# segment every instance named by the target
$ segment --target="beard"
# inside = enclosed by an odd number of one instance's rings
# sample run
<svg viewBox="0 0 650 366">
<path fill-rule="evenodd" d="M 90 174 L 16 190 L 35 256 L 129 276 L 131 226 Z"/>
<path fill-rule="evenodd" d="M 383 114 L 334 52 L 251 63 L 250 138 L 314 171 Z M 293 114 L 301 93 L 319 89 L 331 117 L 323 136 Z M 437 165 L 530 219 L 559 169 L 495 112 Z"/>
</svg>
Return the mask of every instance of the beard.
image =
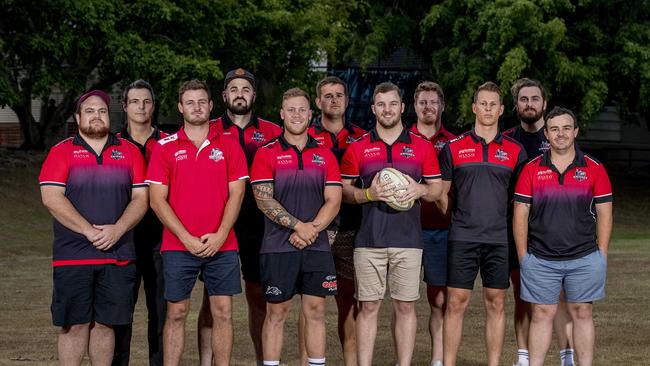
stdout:
<svg viewBox="0 0 650 366">
<path fill-rule="evenodd" d="M 241 98 L 235 98 L 232 102 L 230 101 L 226 101 L 226 106 L 228 110 L 232 113 L 236 115 L 245 115 L 251 112 L 252 108 L 252 102 L 250 105 L 245 99 Z M 240 105 L 235 104 L 236 100 L 240 100 L 244 101 L 244 104 Z"/>
<path fill-rule="evenodd" d="M 191 125 L 195 126 L 199 126 L 204 124 L 208 122 L 209 118 L 209 114 L 208 117 L 191 115 L 189 115 L 184 117 L 185 122 Z"/>
<path fill-rule="evenodd" d="M 103 123 L 100 125 L 93 126 L 93 119 L 86 125 L 79 125 L 79 129 L 81 133 L 88 137 L 93 139 L 97 139 L 102 138 L 108 135 L 110 129 L 108 125 Z"/>
<path fill-rule="evenodd" d="M 391 119 L 388 117 L 384 117 L 380 115 L 378 115 L 377 117 L 376 115 L 377 123 L 378 123 L 384 128 L 389 129 L 395 127 L 400 121 L 401 117 L 400 115 L 396 115 Z"/>
<path fill-rule="evenodd" d="M 522 122 L 526 124 L 531 125 L 535 123 L 541 119 L 543 115 L 543 110 L 538 111 L 534 109 L 530 108 L 520 112 L 518 110 L 517 114 L 519 118 Z M 527 113 L 528 111 L 532 111 L 534 113 Z"/>
</svg>

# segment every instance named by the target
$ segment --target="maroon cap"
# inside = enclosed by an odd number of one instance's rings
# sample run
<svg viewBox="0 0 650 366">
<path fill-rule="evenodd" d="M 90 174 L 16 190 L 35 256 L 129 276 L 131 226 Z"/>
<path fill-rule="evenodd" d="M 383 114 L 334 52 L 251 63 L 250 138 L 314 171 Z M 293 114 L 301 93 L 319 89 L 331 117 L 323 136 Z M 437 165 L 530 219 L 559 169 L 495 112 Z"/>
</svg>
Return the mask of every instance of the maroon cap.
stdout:
<svg viewBox="0 0 650 366">
<path fill-rule="evenodd" d="M 79 97 L 76 105 L 78 110 L 83 102 L 92 96 L 96 96 L 99 97 L 106 103 L 107 107 L 110 105 L 110 99 L 109 95 L 105 92 L 100 90 L 91 90 L 84 94 Z"/>
</svg>

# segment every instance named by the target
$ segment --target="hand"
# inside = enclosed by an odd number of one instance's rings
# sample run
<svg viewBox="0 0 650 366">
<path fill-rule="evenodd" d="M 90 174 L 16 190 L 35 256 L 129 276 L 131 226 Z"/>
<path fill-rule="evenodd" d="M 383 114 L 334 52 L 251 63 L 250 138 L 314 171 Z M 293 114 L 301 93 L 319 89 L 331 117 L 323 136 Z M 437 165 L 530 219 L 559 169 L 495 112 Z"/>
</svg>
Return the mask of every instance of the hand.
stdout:
<svg viewBox="0 0 650 366">
<path fill-rule="evenodd" d="M 373 200 L 374 201 L 378 201 L 389 202 L 393 196 L 395 191 L 393 183 L 387 182 L 381 183 L 379 177 L 379 172 L 374 177 L 369 188 L 369 193 Z"/>
<path fill-rule="evenodd" d="M 222 246 L 226 240 L 228 236 L 228 232 L 223 233 L 223 230 L 219 230 L 215 233 L 208 233 L 201 236 L 200 240 L 203 244 L 203 248 L 199 251 L 197 255 L 204 258 L 214 256 Z"/>
<path fill-rule="evenodd" d="M 418 199 L 427 193 L 427 187 L 417 182 L 407 174 L 403 174 L 404 178 L 405 176 L 409 183 L 404 189 L 401 189 L 395 193 L 394 197 L 399 203 L 407 202 Z"/>
<path fill-rule="evenodd" d="M 309 223 L 298 222 L 294 228 L 295 233 L 302 241 L 307 243 L 307 245 L 311 245 L 315 241 L 317 237 L 319 232 L 314 224 L 315 223 L 307 222 Z"/>
<path fill-rule="evenodd" d="M 92 243 L 93 243 L 99 239 L 101 234 L 102 234 L 101 230 L 98 229 L 91 225 L 88 230 L 87 230 L 82 234 Z"/>
<path fill-rule="evenodd" d="M 296 249 L 301 250 L 308 246 L 308 243 L 300 238 L 296 232 L 294 232 L 290 235 L 289 240 L 290 244 L 296 248 Z"/>
<path fill-rule="evenodd" d="M 113 247 L 118 240 L 125 234 L 118 226 L 114 225 L 93 225 L 93 229 L 94 228 L 100 231 L 100 232 L 97 236 L 95 241 L 93 241 L 93 245 L 99 250 L 106 251 Z"/>
<path fill-rule="evenodd" d="M 203 248 L 205 244 L 197 237 L 188 234 L 188 236 L 184 238 L 181 238 L 181 241 L 185 247 L 192 255 L 196 256 L 200 256 L 199 253 L 205 248 Z"/>
</svg>

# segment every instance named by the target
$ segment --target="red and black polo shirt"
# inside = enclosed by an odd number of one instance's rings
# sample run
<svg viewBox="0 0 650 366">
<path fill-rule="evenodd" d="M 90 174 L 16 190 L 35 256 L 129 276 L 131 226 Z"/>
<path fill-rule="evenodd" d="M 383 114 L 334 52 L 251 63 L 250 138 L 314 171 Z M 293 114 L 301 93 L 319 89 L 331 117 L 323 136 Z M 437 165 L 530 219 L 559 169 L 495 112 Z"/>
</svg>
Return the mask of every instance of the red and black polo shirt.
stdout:
<svg viewBox="0 0 650 366">
<path fill-rule="evenodd" d="M 410 176 L 417 182 L 424 180 L 434 180 L 440 178 L 438 159 L 432 144 L 417 134 L 404 128 L 397 140 L 391 145 L 384 142 L 374 128 L 348 147 L 341 164 L 341 174 L 344 179 L 360 179 L 363 187 L 369 187 L 375 175 L 385 167 L 392 167 Z M 362 205 L 362 218 L 361 225 L 355 240 L 355 247 L 384 248 L 388 247 L 407 248 L 422 248 L 421 231 L 413 229 L 420 227 L 420 206 L 417 202 L 410 210 L 401 212 L 393 209 L 383 202 L 375 201 Z"/>
<path fill-rule="evenodd" d="M 160 140 L 154 149 L 149 165 L 146 180 L 149 184 L 160 184 L 168 186 L 168 202 L 182 224 L 191 235 L 199 237 L 207 233 L 215 233 L 220 225 L 229 195 L 229 182 L 248 179 L 248 173 L 245 157 L 241 147 L 230 139 L 221 137 L 215 129 L 210 128 L 207 138 L 198 149 L 188 137 L 182 127 L 178 132 Z M 164 228 L 161 251 L 187 251 L 186 247 L 172 232 Z M 239 249 L 232 229 L 219 252 Z"/>
<path fill-rule="evenodd" d="M 500 133 L 488 144 L 473 129 L 448 142 L 443 149 L 440 158 L 440 162 L 443 180 L 452 181 L 452 187 L 457 195 L 453 206 L 449 240 L 493 244 L 508 244 L 507 215 L 509 203 L 509 188 L 518 169 L 527 159 L 526 151 L 517 141 Z"/>
<path fill-rule="evenodd" d="M 246 155 L 248 166 L 250 167 L 253 161 L 257 149 L 262 146 L 281 135 L 282 131 L 281 127 L 274 123 L 257 117 L 253 114 L 248 124 L 242 129 L 231 120 L 226 112 L 222 116 L 214 120 L 210 121 L 211 127 L 215 128 L 222 136 L 236 139 Z"/>
<path fill-rule="evenodd" d="M 542 154 L 550 149 L 550 145 L 544 133 L 544 128 L 542 128 L 536 132 L 532 133 L 526 131 L 519 125 L 518 125 L 502 133 L 512 138 L 520 143 L 524 148 L 527 154 L 529 161 Z"/>
<path fill-rule="evenodd" d="M 41 186 L 51 185 L 65 187 L 65 195 L 82 217 L 92 224 L 103 225 L 116 223 L 130 202 L 133 188 L 147 188 L 144 180 L 146 168 L 144 160 L 136 146 L 109 133 L 107 142 L 98 156 L 81 136 L 77 135 L 64 140 L 53 147 L 46 158 L 39 176 L 39 182 Z M 53 266 L 103 264 L 114 264 L 123 265 L 136 258 L 133 240 L 133 231 L 129 231 L 121 237 L 113 247 L 106 251 L 97 250 L 85 236 L 69 229 L 54 219 Z"/>
<path fill-rule="evenodd" d="M 137 245 L 145 245 L 148 247 L 154 247 L 161 243 L 162 237 L 163 226 L 153 210 L 149 207 L 144 216 L 133 230 L 134 234 L 134 239 Z M 152 133 L 148 138 L 143 146 L 131 137 L 126 126 L 116 135 L 134 144 L 140 151 L 146 162 L 150 160 L 151 154 L 158 141 L 163 138 L 170 135 L 154 126 Z"/>
<path fill-rule="evenodd" d="M 595 204 L 612 202 L 612 190 L 610 181 L 604 166 L 594 158 L 581 152 L 576 145 L 575 159 L 563 174 L 552 164 L 550 151 L 537 157 L 524 166 L 517 183 L 514 197 L 515 201 L 531 204 L 529 216 L 529 250 L 536 256 L 549 260 L 569 260 L 582 257 L 597 250 L 596 233 L 596 217 Z"/>
<path fill-rule="evenodd" d="M 346 150 L 350 144 L 367 132 L 352 123 L 345 122 L 344 126 L 336 135 L 323 127 L 321 118 L 317 118 L 307 132 L 322 146 L 330 149 L 335 156 L 339 165 Z M 358 231 L 361 221 L 361 206 L 345 203 L 341 203 L 341 207 L 338 215 L 331 225 L 331 229 L 342 231 Z"/>
<path fill-rule="evenodd" d="M 326 186 L 342 186 L 337 161 L 330 150 L 320 146 L 309 134 L 307 143 L 302 151 L 287 142 L 282 134 L 278 139 L 259 149 L 256 155 L 251 171 L 251 184 L 272 183 L 274 187 L 274 198 L 292 215 L 302 222 L 310 222 L 316 217 L 324 202 L 324 191 Z M 273 253 L 298 251 L 288 241 L 293 230 L 277 224 L 265 217 L 265 227 L 261 253 Z M 327 233 L 322 231 L 315 242 L 304 250 L 326 251 L 330 250 Z"/>
<path fill-rule="evenodd" d="M 422 229 L 432 230 L 443 229 L 448 229 L 450 225 L 451 219 L 450 217 L 445 217 L 436 206 L 435 203 L 422 201 L 421 218 L 421 223 Z M 431 142 L 438 156 L 446 144 L 447 142 L 457 137 L 448 131 L 441 125 L 439 131 L 429 139 L 424 135 L 420 133 L 417 127 L 417 122 L 411 126 L 411 131 L 416 133 Z M 453 194 L 450 191 L 450 196 Z"/>
</svg>

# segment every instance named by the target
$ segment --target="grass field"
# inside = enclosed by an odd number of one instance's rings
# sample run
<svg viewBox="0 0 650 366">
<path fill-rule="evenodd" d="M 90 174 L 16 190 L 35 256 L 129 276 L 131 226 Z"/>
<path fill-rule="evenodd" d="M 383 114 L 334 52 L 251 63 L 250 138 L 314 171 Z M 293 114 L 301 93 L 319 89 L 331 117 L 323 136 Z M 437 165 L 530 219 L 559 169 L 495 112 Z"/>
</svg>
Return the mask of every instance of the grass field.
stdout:
<svg viewBox="0 0 650 366">
<path fill-rule="evenodd" d="M 56 363 L 56 328 L 51 325 L 49 307 L 51 296 L 51 216 L 41 205 L 37 181 L 42 154 L 20 153 L 0 150 L 0 254 L 0 365 L 51 365 Z M 624 172 L 617 172 L 612 175 L 615 192 L 615 229 L 611 246 L 606 300 L 596 303 L 594 310 L 597 335 L 595 365 L 650 365 L 650 264 L 650 187 L 647 173 L 641 176 L 623 178 Z M 459 361 L 459 365 L 481 365 L 485 363 L 485 349 L 482 335 L 484 318 L 478 283 L 466 320 Z M 232 365 L 253 365 L 253 349 L 247 335 L 245 298 L 241 295 L 234 298 L 235 345 Z M 418 303 L 418 335 L 414 359 L 414 365 L 426 365 L 429 357 L 428 308 L 424 296 Z M 136 310 L 131 360 L 133 365 L 145 365 L 147 349 L 145 333 L 146 311 L 141 300 Z M 389 309 L 387 301 L 383 310 L 375 352 L 375 365 L 394 365 L 392 343 L 388 329 Z M 198 360 L 195 334 L 200 288 L 196 288 L 193 294 L 193 304 L 187 327 L 187 339 L 183 364 L 196 365 Z M 335 328 L 335 306 L 333 301 L 328 301 L 328 364 L 341 365 L 341 354 Z M 510 365 L 515 358 L 516 348 L 512 323 L 512 301 L 510 293 L 507 305 L 508 319 L 507 332 L 502 364 Z M 286 328 L 284 358 L 288 365 L 297 365 L 295 318 L 294 314 Z M 546 365 L 559 365 L 559 359 L 557 347 L 553 344 Z"/>
</svg>

